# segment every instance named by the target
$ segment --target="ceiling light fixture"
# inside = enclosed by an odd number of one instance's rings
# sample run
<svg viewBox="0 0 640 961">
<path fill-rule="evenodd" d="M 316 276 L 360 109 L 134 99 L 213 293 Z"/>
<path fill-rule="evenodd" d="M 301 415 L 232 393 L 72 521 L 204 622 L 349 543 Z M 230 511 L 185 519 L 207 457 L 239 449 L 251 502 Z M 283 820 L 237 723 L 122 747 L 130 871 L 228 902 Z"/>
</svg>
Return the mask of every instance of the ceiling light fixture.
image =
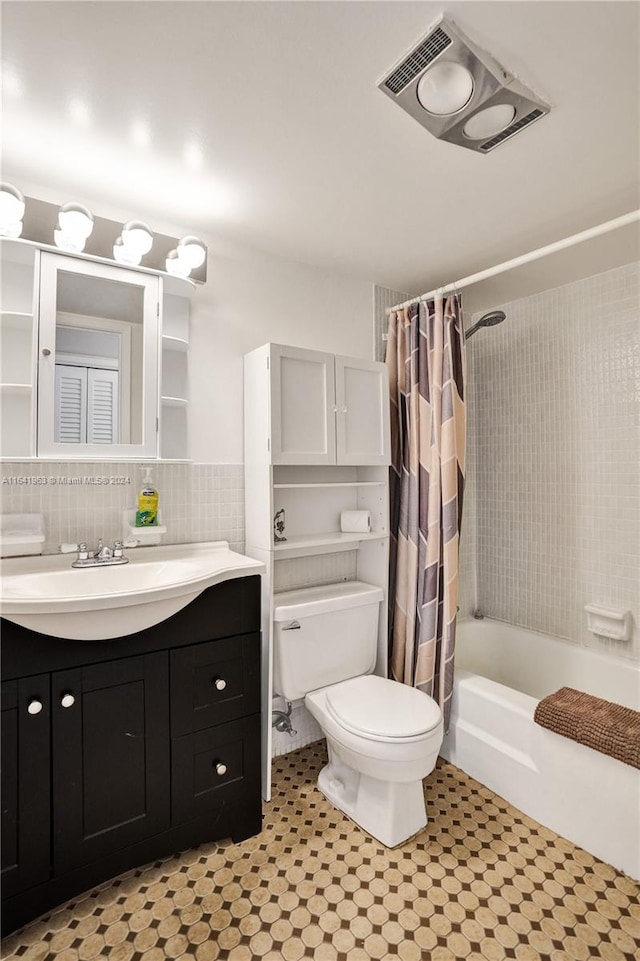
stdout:
<svg viewBox="0 0 640 961">
<path fill-rule="evenodd" d="M 423 74 L 417 86 L 417 97 L 424 109 L 433 114 L 440 116 L 448 116 L 458 112 L 470 101 L 474 88 L 473 76 L 463 65 L 450 61 L 443 61 L 435 65 Z"/>
<path fill-rule="evenodd" d="M 71 202 L 62 206 L 58 214 L 58 223 L 54 233 L 54 243 L 61 249 L 72 252 L 82 252 L 93 229 L 93 216 L 87 208 L 75 202 Z"/>
<path fill-rule="evenodd" d="M 23 225 L 22 221 L 25 209 L 24 197 L 18 189 L 9 183 L 0 183 L 0 236 L 11 238 L 16 238 L 20 237 Z"/>
<path fill-rule="evenodd" d="M 464 125 L 463 132 L 466 137 L 473 140 L 486 140 L 493 137 L 511 124 L 516 114 L 516 108 L 511 104 L 496 104 L 480 111 L 472 116 Z"/>
<path fill-rule="evenodd" d="M 437 138 L 486 154 L 548 113 L 551 108 L 532 91 L 506 70 L 492 56 L 472 42 L 447 18 L 441 17 L 431 29 L 385 76 L 378 84 L 379 88 Z"/>
</svg>

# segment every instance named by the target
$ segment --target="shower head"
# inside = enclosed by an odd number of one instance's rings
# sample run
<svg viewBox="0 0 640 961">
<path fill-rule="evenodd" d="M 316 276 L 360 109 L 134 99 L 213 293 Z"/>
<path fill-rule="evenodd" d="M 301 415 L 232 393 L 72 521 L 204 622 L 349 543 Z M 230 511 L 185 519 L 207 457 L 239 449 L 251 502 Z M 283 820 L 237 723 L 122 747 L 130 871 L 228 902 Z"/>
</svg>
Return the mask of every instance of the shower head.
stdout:
<svg viewBox="0 0 640 961">
<path fill-rule="evenodd" d="M 501 323 L 506 319 L 506 314 L 500 310 L 493 310 L 483 315 L 466 333 L 465 340 L 467 340 L 479 329 L 483 327 L 491 327 Z"/>
</svg>

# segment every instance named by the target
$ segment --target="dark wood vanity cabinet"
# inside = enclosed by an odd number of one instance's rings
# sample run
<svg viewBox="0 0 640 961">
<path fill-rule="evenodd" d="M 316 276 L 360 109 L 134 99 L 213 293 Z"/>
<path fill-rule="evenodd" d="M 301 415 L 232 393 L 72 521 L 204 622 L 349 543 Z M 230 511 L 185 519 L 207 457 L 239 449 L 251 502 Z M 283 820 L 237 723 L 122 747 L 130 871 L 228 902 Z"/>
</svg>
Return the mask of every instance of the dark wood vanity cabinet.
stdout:
<svg viewBox="0 0 640 961">
<path fill-rule="evenodd" d="M 87 642 L 47 637 L 2 620 L 2 929 L 5 934 L 56 904 L 123 871 L 198 843 L 230 837 L 237 842 L 261 831 L 260 762 L 260 577 L 253 576 L 227 581 L 210 588 L 168 620 L 127 638 Z"/>
</svg>

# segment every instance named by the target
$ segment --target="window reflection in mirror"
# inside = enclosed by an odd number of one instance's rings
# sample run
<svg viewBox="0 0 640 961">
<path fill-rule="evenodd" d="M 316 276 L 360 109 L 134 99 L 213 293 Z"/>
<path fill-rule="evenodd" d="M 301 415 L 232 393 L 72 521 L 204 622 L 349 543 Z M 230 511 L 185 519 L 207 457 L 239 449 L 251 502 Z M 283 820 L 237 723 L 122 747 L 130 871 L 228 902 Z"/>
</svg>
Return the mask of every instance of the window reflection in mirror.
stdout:
<svg viewBox="0 0 640 961">
<path fill-rule="evenodd" d="M 134 285 L 60 270 L 58 274 L 55 353 L 55 442 L 86 444 L 142 444 L 143 384 L 143 289 Z"/>
</svg>

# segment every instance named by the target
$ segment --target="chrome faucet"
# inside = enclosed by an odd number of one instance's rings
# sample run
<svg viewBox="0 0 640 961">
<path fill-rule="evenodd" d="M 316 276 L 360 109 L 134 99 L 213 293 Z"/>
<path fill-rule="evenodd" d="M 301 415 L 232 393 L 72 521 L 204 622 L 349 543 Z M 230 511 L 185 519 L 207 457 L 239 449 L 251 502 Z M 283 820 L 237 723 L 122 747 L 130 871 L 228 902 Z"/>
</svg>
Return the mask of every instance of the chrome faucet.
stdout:
<svg viewBox="0 0 640 961">
<path fill-rule="evenodd" d="M 103 538 L 99 538 L 96 551 L 89 551 L 86 543 L 82 542 L 78 544 L 63 544 L 59 546 L 62 553 L 77 552 L 77 559 L 70 565 L 74 568 L 82 568 L 125 564 L 129 562 L 128 558 L 124 556 L 124 544 L 122 540 L 115 540 L 112 548 L 105 545 Z M 137 539 L 132 538 L 127 541 L 127 547 L 135 547 L 138 543 Z"/>
</svg>

